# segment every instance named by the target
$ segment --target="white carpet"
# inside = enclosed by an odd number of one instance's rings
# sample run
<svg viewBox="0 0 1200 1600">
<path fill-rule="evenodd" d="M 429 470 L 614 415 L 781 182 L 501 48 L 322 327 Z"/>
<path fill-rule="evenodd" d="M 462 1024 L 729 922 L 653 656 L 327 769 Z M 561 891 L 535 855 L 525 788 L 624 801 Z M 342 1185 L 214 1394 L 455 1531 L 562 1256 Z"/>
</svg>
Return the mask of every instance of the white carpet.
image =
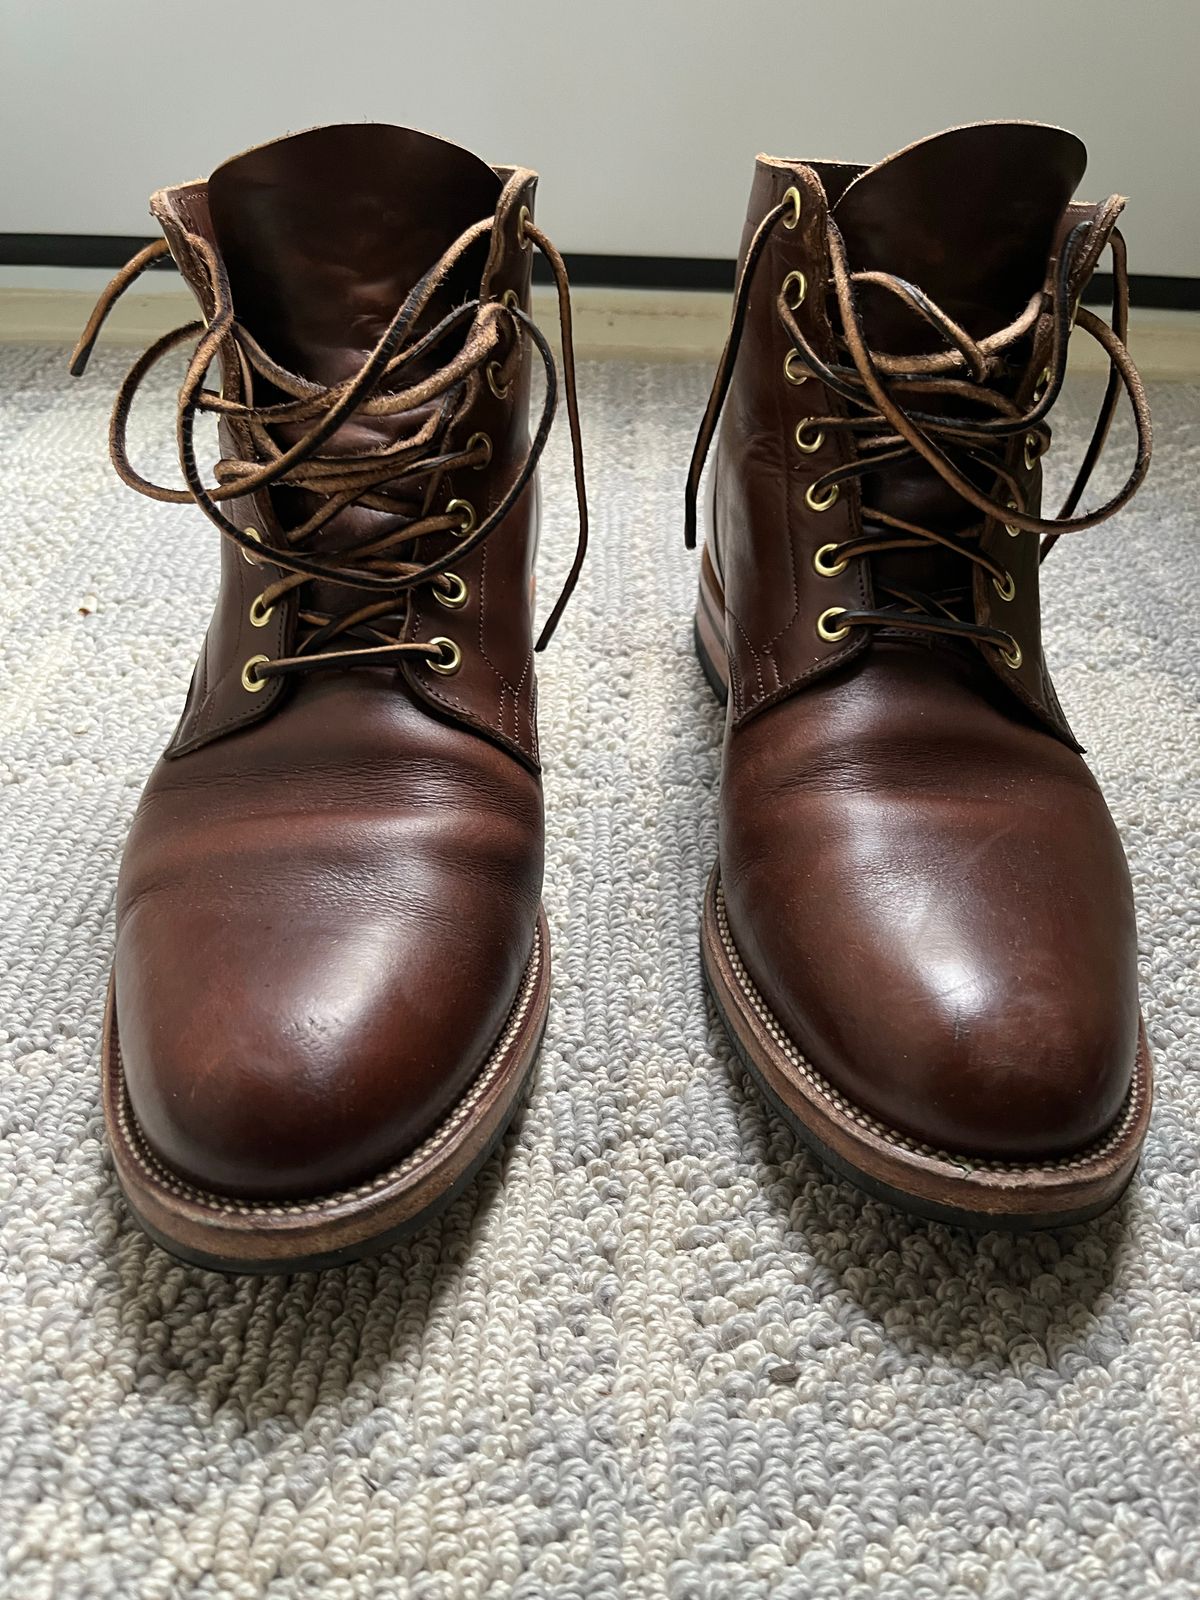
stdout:
<svg viewBox="0 0 1200 1600">
<path fill-rule="evenodd" d="M 585 364 L 581 377 L 594 521 L 593 561 L 541 673 L 549 829 L 547 892 L 557 976 L 549 1033 L 532 1105 L 507 1154 L 442 1221 L 383 1260 L 318 1277 L 235 1281 L 174 1264 L 130 1225 L 103 1150 L 96 1066 L 117 859 L 142 780 L 174 724 L 211 598 L 216 537 L 197 512 L 155 506 L 120 488 L 104 459 L 105 412 L 130 353 L 103 351 L 82 384 L 65 378 L 61 351 L 0 347 L 0 1253 L 0 1556 L 6 1600 L 292 1600 L 536 1600 L 968 1600 L 1097 1600 L 1196 1595 L 1200 1581 L 1200 1084 L 1196 1077 L 1196 693 L 1198 392 L 1158 389 L 1156 467 L 1135 509 L 1105 530 L 1064 541 L 1048 565 L 1050 653 L 1065 706 L 1101 776 L 1130 853 L 1139 902 L 1144 996 L 1161 1087 L 1133 1197 L 1100 1224 L 1034 1239 L 968 1235 L 907 1220 L 822 1174 L 744 1083 L 706 1009 L 697 954 L 698 904 L 712 852 L 720 716 L 690 651 L 695 564 L 680 544 L 682 478 L 710 374 L 694 365 Z M 562 440 L 546 470 L 548 595 L 572 537 Z M 170 395 L 165 377 L 152 388 L 134 435 L 142 465 L 170 471 Z"/>
</svg>

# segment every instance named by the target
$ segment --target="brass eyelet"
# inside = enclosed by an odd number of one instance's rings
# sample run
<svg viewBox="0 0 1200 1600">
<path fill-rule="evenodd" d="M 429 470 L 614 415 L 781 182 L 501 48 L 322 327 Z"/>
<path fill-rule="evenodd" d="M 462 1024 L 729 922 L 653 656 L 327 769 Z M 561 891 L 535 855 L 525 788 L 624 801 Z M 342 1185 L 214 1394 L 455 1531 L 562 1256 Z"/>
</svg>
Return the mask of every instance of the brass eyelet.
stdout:
<svg viewBox="0 0 1200 1600">
<path fill-rule="evenodd" d="M 531 248 L 531 242 L 526 233 L 527 224 L 532 222 L 531 212 L 527 206 L 523 205 L 519 209 L 516 229 L 518 244 L 524 250 Z"/>
<path fill-rule="evenodd" d="M 831 552 L 836 552 L 839 547 L 836 543 L 829 543 L 818 548 L 813 557 L 813 565 L 817 573 L 823 577 L 830 578 L 834 577 L 845 571 L 848 563 L 844 557 L 828 563 L 823 559 Z"/>
<path fill-rule="evenodd" d="M 252 626 L 259 628 L 266 626 L 274 612 L 274 604 L 263 605 L 264 596 L 260 593 L 251 603 L 249 610 L 249 620 Z"/>
<path fill-rule="evenodd" d="M 459 574 L 449 571 L 440 574 L 440 579 L 449 586 L 444 588 L 439 585 L 434 590 L 434 597 L 438 604 L 449 610 L 460 610 L 467 602 L 469 591 L 466 583 Z"/>
<path fill-rule="evenodd" d="M 493 360 L 486 365 L 485 374 L 488 385 L 494 395 L 501 400 L 507 398 L 512 386 L 511 380 L 506 384 L 500 384 L 497 377 L 502 371 L 501 363 Z"/>
<path fill-rule="evenodd" d="M 793 185 L 787 189 L 783 199 L 784 206 L 790 206 L 791 210 L 790 217 L 786 211 L 781 218 L 784 227 L 792 231 L 799 225 L 802 209 L 802 198 L 800 190 Z"/>
<path fill-rule="evenodd" d="M 1006 602 L 1012 601 L 1015 597 L 1016 589 L 1015 581 L 1011 573 L 1005 572 L 1003 583 L 993 575 L 992 580 L 993 587 L 1000 599 Z"/>
<path fill-rule="evenodd" d="M 1041 448 L 1041 441 L 1038 435 L 1030 433 L 1025 436 L 1023 443 L 1023 457 L 1026 470 L 1032 471 L 1044 452 Z"/>
<path fill-rule="evenodd" d="M 485 468 L 491 463 L 493 452 L 492 440 L 488 434 L 483 432 L 476 432 L 467 440 L 466 451 L 471 452 L 482 446 L 485 451 L 485 456 L 483 461 L 476 464 L 474 470 L 481 470 Z"/>
<path fill-rule="evenodd" d="M 804 273 L 797 270 L 789 273 L 782 283 L 781 293 L 787 305 L 793 311 L 799 308 L 805 299 L 807 291 L 807 281 Z M 796 291 L 794 299 L 788 300 L 789 287 L 794 284 Z"/>
<path fill-rule="evenodd" d="M 506 289 L 501 296 L 501 304 L 506 308 L 510 310 L 520 307 L 520 300 L 516 292 L 511 289 Z"/>
<path fill-rule="evenodd" d="M 846 637 L 850 630 L 848 626 L 837 628 L 828 627 L 829 619 L 845 614 L 846 607 L 833 607 L 824 611 L 817 620 L 816 631 L 821 638 L 829 642 L 836 642 Z"/>
<path fill-rule="evenodd" d="M 823 431 L 819 429 L 812 430 L 806 438 L 806 433 L 810 428 L 810 424 L 802 422 L 796 425 L 794 436 L 796 446 L 802 453 L 811 454 L 819 450 L 824 442 L 825 436 Z"/>
<path fill-rule="evenodd" d="M 1010 634 L 1011 650 L 1004 647 L 999 647 L 999 652 L 1004 662 L 1013 670 L 1019 669 L 1022 664 L 1023 656 L 1020 645 Z"/>
<path fill-rule="evenodd" d="M 470 502 L 460 498 L 454 498 L 448 501 L 446 508 L 447 515 L 460 511 L 460 530 L 463 537 L 467 536 L 476 528 L 476 511 Z"/>
<path fill-rule="evenodd" d="M 840 486 L 836 483 L 828 486 L 823 496 L 814 495 L 815 484 L 809 486 L 805 494 L 805 503 L 812 511 L 820 513 L 827 511 L 836 503 L 840 494 Z"/>
<path fill-rule="evenodd" d="M 1018 537 L 1022 530 L 1014 525 L 1005 523 L 1005 532 L 1011 537 Z M 1015 500 L 1008 501 L 1008 509 L 1013 510 L 1019 510 L 1021 509 Z"/>
<path fill-rule="evenodd" d="M 244 535 L 260 544 L 264 542 L 262 534 L 255 527 L 247 527 L 242 530 Z M 243 561 L 252 566 L 260 566 L 260 559 L 243 548 L 239 546 Z"/>
<path fill-rule="evenodd" d="M 791 384 L 798 386 L 808 381 L 809 373 L 801 368 L 798 372 L 792 364 L 798 360 L 798 352 L 790 350 L 785 358 L 784 364 L 784 375 Z"/>
<path fill-rule="evenodd" d="M 269 664 L 269 657 L 265 655 L 256 655 L 246 660 L 241 673 L 241 682 L 244 689 L 250 693 L 259 693 L 266 687 L 267 680 L 259 675 L 256 669 L 262 665 Z"/>
<path fill-rule="evenodd" d="M 1035 384 L 1032 396 L 1032 402 L 1035 406 L 1039 404 L 1049 390 L 1051 375 L 1049 367 L 1044 367 Z"/>
<path fill-rule="evenodd" d="M 441 675 L 450 676 L 458 671 L 462 661 L 462 653 L 458 645 L 450 639 L 442 636 L 429 639 L 429 646 L 441 650 L 441 660 L 429 659 L 428 664 L 430 670 Z"/>
</svg>

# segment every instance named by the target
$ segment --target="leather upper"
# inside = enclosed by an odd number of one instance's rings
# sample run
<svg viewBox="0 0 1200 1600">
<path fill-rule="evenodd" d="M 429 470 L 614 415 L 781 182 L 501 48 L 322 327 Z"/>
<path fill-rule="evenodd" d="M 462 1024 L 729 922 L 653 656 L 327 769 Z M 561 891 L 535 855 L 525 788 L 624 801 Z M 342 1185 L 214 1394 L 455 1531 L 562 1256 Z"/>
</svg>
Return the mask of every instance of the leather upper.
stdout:
<svg viewBox="0 0 1200 1600">
<path fill-rule="evenodd" d="M 257 559 L 222 539 L 221 588 L 178 731 L 148 783 L 132 829 L 119 880 L 115 994 L 124 1074 L 136 1120 L 157 1157 L 199 1188 L 249 1198 L 311 1196 L 352 1184 L 393 1164 L 430 1133 L 484 1063 L 511 1007 L 533 947 L 544 863 L 531 622 L 538 497 L 531 484 L 492 534 L 452 566 L 466 603 L 448 608 L 431 582 L 406 591 L 403 639 L 450 638 L 462 656 L 458 671 L 444 676 L 410 653 L 395 667 L 346 667 L 246 683 L 246 661 L 295 652 L 311 609 L 330 614 L 372 597 L 315 579 L 256 619 L 253 601 L 278 574 L 269 550 L 313 510 L 315 493 L 280 485 L 228 501 L 236 526 L 256 528 L 264 547 Z M 529 304 L 530 253 L 519 218 L 533 207 L 534 174 L 490 168 L 464 150 L 410 130 L 358 125 L 313 130 L 235 158 L 208 181 L 156 195 L 153 209 L 207 316 L 209 271 L 189 239 L 207 240 L 240 320 L 271 358 L 314 384 L 333 384 L 358 369 L 408 292 L 448 245 L 480 219 L 495 218 L 424 316 L 430 325 L 466 297 Z M 467 500 L 480 522 L 515 480 L 528 449 L 529 362 L 514 344 L 442 448 L 461 450 L 476 431 L 492 443 L 488 461 L 440 475 L 436 504 Z M 395 520 L 383 511 L 351 503 L 320 533 L 326 558 Z M 329 458 L 390 443 L 391 419 L 362 412 L 323 443 Z M 426 563 L 455 547 L 455 535 L 428 535 L 415 558 Z M 253 374 L 225 369 L 226 392 L 253 391 Z M 225 452 L 246 440 L 222 422 Z M 294 435 L 281 423 L 273 437 L 285 449 Z M 276 401 L 259 377 L 256 405 Z"/>
<path fill-rule="evenodd" d="M 1015 708 L 985 666 L 971 655 L 897 639 L 879 641 L 860 657 L 731 734 L 724 757 L 720 814 L 721 874 L 731 927 L 743 960 L 774 1013 L 811 1062 L 842 1092 L 890 1126 L 939 1148 L 1013 1159 L 1047 1157 L 1084 1146 L 1111 1125 L 1127 1091 L 1136 1053 L 1139 1017 L 1132 893 L 1120 839 L 1083 759 Z"/>
<path fill-rule="evenodd" d="M 950 131 L 871 168 L 758 160 L 742 255 L 763 218 L 794 187 L 802 198 L 795 227 L 776 227 L 756 267 L 710 480 L 709 549 L 724 588 L 731 693 L 720 806 L 720 869 L 731 931 L 752 980 L 798 1046 L 839 1091 L 885 1124 L 939 1148 L 1008 1160 L 1043 1159 L 1081 1148 L 1110 1126 L 1129 1087 L 1138 1039 L 1136 940 L 1129 875 L 1115 827 L 1058 706 L 1042 657 L 1037 591 L 1038 539 L 979 517 L 918 459 L 847 481 L 829 511 L 811 509 L 804 491 L 856 449 L 849 431 L 829 429 L 818 451 L 796 448 L 806 417 L 849 413 L 846 400 L 812 374 L 793 384 L 784 369 L 791 346 L 775 307 L 785 276 L 802 271 L 808 287 L 794 318 L 829 365 L 845 361 L 828 292 L 827 219 L 839 220 L 851 268 L 906 276 L 979 338 L 1021 312 L 1072 226 L 1095 209 L 1067 205 L 1082 168 L 1082 146 L 1061 130 L 1006 123 Z M 826 641 L 815 626 L 825 609 L 872 607 L 880 587 L 929 593 L 962 584 L 975 621 L 1005 628 L 1022 648 L 1019 666 L 971 642 L 862 626 Z M 980 542 L 1015 579 L 1015 598 L 1003 601 L 988 577 L 933 543 L 852 560 L 831 576 L 815 569 L 817 551 L 863 535 L 862 505 Z M 865 282 L 859 292 L 871 337 L 892 355 L 929 348 L 936 337 L 898 301 Z M 1012 404 L 1028 404 L 1046 359 L 1051 326 L 1044 315 L 1033 323 L 1010 381 Z M 1028 508 L 1040 503 L 1040 462 L 1025 462 L 1018 438 L 1005 455 Z"/>
<path fill-rule="evenodd" d="M 531 950 L 541 889 L 543 820 L 540 783 L 529 769 L 491 741 L 431 713 L 392 672 L 362 671 L 305 679 L 273 717 L 158 765 L 147 786 L 122 860 L 117 903 L 116 996 L 125 1078 L 139 1125 L 160 1159 L 199 1187 L 249 1197 L 317 1195 L 371 1176 L 405 1154 L 440 1120 L 484 1062 L 512 1004 Z"/>
<path fill-rule="evenodd" d="M 205 272 L 188 243 L 187 231 L 208 239 L 252 332 L 282 361 L 297 361 L 312 381 L 333 382 L 360 364 L 405 294 L 445 245 L 466 227 L 495 210 L 494 231 L 475 262 L 479 278 L 458 278 L 445 292 L 499 299 L 507 292 L 528 310 L 532 251 L 519 237 L 522 208 L 533 211 L 536 173 L 487 166 L 469 153 L 432 136 L 386 125 L 356 124 L 315 129 L 257 148 L 227 163 L 207 182 L 158 192 L 151 207 L 205 313 L 211 312 Z M 410 594 L 407 638 L 449 637 L 463 646 L 463 665 L 452 681 L 410 661 L 401 667 L 414 691 L 444 714 L 484 731 L 535 768 L 538 762 L 531 598 L 537 515 L 536 490 L 530 489 L 505 524 L 503 536 L 487 540 L 454 567 L 468 586 L 467 605 L 451 614 L 426 590 Z M 251 567 L 235 546 L 222 542 L 222 589 L 180 726 L 169 749 L 174 754 L 268 715 L 288 690 L 278 678 L 253 695 L 241 685 L 241 665 L 254 654 L 286 652 L 295 637 L 295 606 L 281 603 L 264 629 L 249 623 L 249 606 L 275 569 Z M 514 346 L 510 388 L 502 397 L 485 386 L 458 434 L 487 433 L 494 449 L 489 467 L 446 474 L 442 498 L 468 501 L 480 520 L 501 497 L 529 447 L 530 364 Z M 231 502 L 233 519 L 277 543 L 280 526 L 301 518 L 305 510 L 278 488 Z M 352 507 L 337 518 L 323 537 L 329 550 L 358 532 L 371 514 Z M 359 422 L 343 430 L 339 447 L 351 453 L 370 439 Z M 421 556 L 441 556 L 454 540 L 430 538 Z"/>
</svg>

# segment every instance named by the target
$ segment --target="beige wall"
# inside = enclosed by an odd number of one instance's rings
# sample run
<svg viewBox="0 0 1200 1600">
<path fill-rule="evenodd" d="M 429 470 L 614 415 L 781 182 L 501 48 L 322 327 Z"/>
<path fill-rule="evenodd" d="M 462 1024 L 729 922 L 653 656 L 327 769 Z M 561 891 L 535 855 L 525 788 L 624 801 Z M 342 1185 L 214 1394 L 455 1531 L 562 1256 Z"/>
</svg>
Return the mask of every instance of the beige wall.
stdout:
<svg viewBox="0 0 1200 1600">
<path fill-rule="evenodd" d="M 612 253 L 723 256 L 733 253 L 755 151 L 869 160 L 942 125 L 998 115 L 1046 119 L 1075 128 L 1091 146 L 1090 196 L 1119 189 L 1133 197 L 1127 227 L 1136 271 L 1200 276 L 1200 194 L 1198 190 L 1200 7 L 1196 0 L 913 0 L 612 0 L 584 5 L 564 0 L 34 0 L 0 0 L 0 231 L 147 233 L 145 198 L 154 187 L 202 174 L 226 154 L 287 129 L 327 120 L 367 118 L 415 123 L 468 143 L 490 159 L 530 164 L 542 170 L 541 219 L 563 249 Z"/>
</svg>

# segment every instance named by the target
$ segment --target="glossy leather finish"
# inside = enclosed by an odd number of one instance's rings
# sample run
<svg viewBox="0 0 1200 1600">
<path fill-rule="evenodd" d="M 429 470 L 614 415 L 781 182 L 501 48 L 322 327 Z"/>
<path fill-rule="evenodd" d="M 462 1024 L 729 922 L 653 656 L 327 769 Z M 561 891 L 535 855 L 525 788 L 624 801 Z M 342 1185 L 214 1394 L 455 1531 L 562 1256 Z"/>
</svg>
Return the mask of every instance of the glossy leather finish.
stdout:
<svg viewBox="0 0 1200 1600">
<path fill-rule="evenodd" d="M 542 878 L 542 807 L 539 781 L 529 769 L 485 738 L 432 715 L 387 672 L 359 672 L 309 678 L 272 718 L 155 768 L 131 832 L 119 882 L 116 993 L 127 1087 L 142 1132 L 161 1160 L 199 1187 L 249 1198 L 317 1194 L 353 1183 L 391 1164 L 438 1122 L 477 1071 L 504 1023 L 530 952 Z"/>
<path fill-rule="evenodd" d="M 790 1035 L 830 1082 L 889 1125 L 937 1147 L 1014 1159 L 1051 1156 L 1086 1144 L 1111 1124 L 1127 1091 L 1137 1045 L 1136 939 L 1130 883 L 1119 838 L 1094 780 L 1079 755 L 1022 716 L 979 661 L 899 640 L 879 640 L 861 659 L 751 721 L 730 737 L 725 754 L 721 803 L 721 870 L 731 928 L 744 961 Z"/>
<path fill-rule="evenodd" d="M 828 513 L 806 506 L 805 487 L 854 450 L 843 432 L 809 455 L 795 449 L 795 428 L 809 416 L 845 412 L 845 402 L 813 377 L 792 386 L 782 372 L 788 348 L 773 303 L 787 272 L 804 271 L 809 291 L 796 319 L 827 362 L 843 359 L 827 316 L 823 220 L 840 217 L 851 267 L 907 276 L 978 337 L 1016 316 L 1041 284 L 1066 226 L 1089 211 L 1067 205 L 1082 168 L 1082 146 L 1060 130 L 1010 124 L 951 131 L 870 169 L 759 159 L 744 243 L 792 185 L 804 197 L 798 228 L 776 231 L 759 263 L 713 466 L 708 548 L 724 588 L 730 695 L 720 806 L 720 871 L 731 932 L 751 976 L 777 1018 L 818 1071 L 857 1106 L 910 1137 L 940 1148 L 1007 1160 L 1047 1160 L 1087 1145 L 1111 1125 L 1129 1088 L 1138 1041 L 1136 937 L 1129 875 L 1113 821 L 1062 717 L 1041 658 L 1037 602 L 1037 538 L 986 525 L 983 542 L 1002 550 L 1019 587 L 1004 620 L 1024 652 L 1019 670 L 975 644 L 878 627 L 824 642 L 814 626 L 824 608 L 867 606 L 880 583 L 967 594 L 982 621 L 999 605 L 988 578 L 974 585 L 962 559 L 935 544 L 856 560 L 829 578 L 813 567 L 818 548 L 862 534 L 862 503 L 962 535 L 981 520 L 918 460 L 847 485 Z M 907 307 L 863 289 L 873 339 L 892 354 L 930 348 L 930 331 Z M 1047 330 L 1034 323 L 1010 392 L 1027 399 L 1045 360 Z M 1022 463 L 1019 439 L 1007 457 L 1032 507 L 1040 496 L 1040 468 Z"/>
<path fill-rule="evenodd" d="M 540 897 L 544 846 L 531 635 L 531 571 L 536 539 L 536 492 L 530 488 L 496 531 L 457 566 L 467 603 L 449 610 L 429 584 L 408 592 L 406 639 L 449 636 L 463 652 L 460 671 L 443 677 L 410 655 L 396 667 L 302 673 L 248 692 L 241 673 L 249 654 L 285 655 L 296 646 L 299 604 L 289 595 L 263 629 L 248 620 L 250 602 L 276 571 L 223 540 L 221 590 L 178 734 L 149 781 L 131 833 L 119 880 L 115 992 L 124 1070 L 133 1113 L 150 1148 L 169 1168 L 202 1189 L 253 1200 L 322 1194 L 376 1174 L 417 1145 L 460 1097 L 501 1031 L 531 952 Z M 514 185 L 466 151 L 407 129 L 359 126 L 313 130 L 235 159 L 208 183 L 156 195 L 153 208 L 203 306 L 206 280 L 187 249 L 183 224 L 213 244 L 240 319 L 272 357 L 314 382 L 331 383 L 356 371 L 413 284 L 467 227 L 496 213 L 494 228 L 460 263 L 426 318 L 471 295 L 528 302 L 529 250 L 517 237 L 519 204 L 532 209 L 534 174 Z M 483 387 L 476 407 L 456 425 L 456 448 L 476 429 L 493 440 L 491 462 L 443 476 L 438 496 L 470 498 L 480 519 L 514 479 L 527 444 L 528 360 L 500 396 Z M 270 544 L 311 510 L 311 492 L 275 487 L 234 503 L 237 522 L 257 525 Z M 352 417 L 322 447 L 329 456 L 389 441 L 390 418 Z M 324 554 L 357 540 L 384 513 L 351 505 L 322 534 Z M 362 604 L 361 593 L 315 582 L 303 602 L 330 611 Z M 448 535 L 425 538 L 420 560 L 443 553 Z"/>
</svg>

